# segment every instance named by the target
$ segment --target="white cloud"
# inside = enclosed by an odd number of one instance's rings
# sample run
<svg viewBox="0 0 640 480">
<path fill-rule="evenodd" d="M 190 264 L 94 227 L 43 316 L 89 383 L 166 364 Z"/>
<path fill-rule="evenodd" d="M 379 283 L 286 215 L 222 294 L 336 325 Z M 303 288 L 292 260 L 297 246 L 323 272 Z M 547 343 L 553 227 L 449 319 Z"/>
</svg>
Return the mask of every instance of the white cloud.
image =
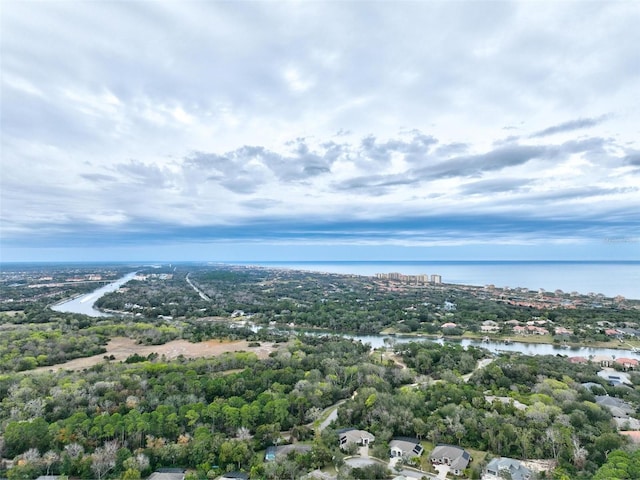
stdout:
<svg viewBox="0 0 640 480">
<path fill-rule="evenodd" d="M 9 2 L 3 5 L 1 48 L 3 53 L 2 98 L 2 217 L 17 242 L 26 231 L 35 234 L 44 223 L 71 230 L 83 222 L 126 227 L 136 221 L 179 226 L 211 226 L 274 219 L 392 219 L 400 216 L 514 214 L 544 218 L 544 214 L 574 219 L 615 213 L 635 223 L 640 170 L 631 160 L 639 149 L 640 68 L 634 60 L 640 39 L 640 11 L 628 2 L 412 2 L 402 4 L 347 2 L 256 3 L 72 2 Z"/>
</svg>

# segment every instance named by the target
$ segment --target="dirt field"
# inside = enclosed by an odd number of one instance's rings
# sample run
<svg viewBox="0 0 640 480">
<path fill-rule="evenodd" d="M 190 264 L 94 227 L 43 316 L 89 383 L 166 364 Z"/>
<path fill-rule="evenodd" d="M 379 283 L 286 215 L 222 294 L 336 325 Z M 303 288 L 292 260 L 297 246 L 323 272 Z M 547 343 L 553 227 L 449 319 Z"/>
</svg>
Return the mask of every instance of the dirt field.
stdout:
<svg viewBox="0 0 640 480">
<path fill-rule="evenodd" d="M 28 372 L 42 372 L 64 370 L 81 370 L 103 362 L 105 356 L 113 355 L 116 361 L 122 361 L 134 353 L 142 356 L 146 356 L 152 353 L 156 353 L 160 356 L 164 355 L 168 361 L 182 355 L 187 358 L 213 357 L 227 352 L 244 351 L 254 352 L 259 358 L 264 359 L 274 350 L 274 344 L 269 342 L 261 342 L 261 347 L 248 347 L 248 341 L 225 341 L 213 340 L 197 343 L 191 343 L 184 340 L 175 340 L 162 345 L 139 345 L 134 340 L 123 337 L 117 337 L 110 340 L 107 346 L 107 352 L 102 354 L 89 357 L 75 359 L 65 363 L 46 367 L 40 367 Z"/>
</svg>

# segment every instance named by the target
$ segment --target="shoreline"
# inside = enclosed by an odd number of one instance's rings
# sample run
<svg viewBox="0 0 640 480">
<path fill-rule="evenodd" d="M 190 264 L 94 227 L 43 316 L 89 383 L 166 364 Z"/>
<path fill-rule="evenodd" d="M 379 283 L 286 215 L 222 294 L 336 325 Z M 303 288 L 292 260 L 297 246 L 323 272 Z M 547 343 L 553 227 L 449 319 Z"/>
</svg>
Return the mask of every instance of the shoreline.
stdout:
<svg viewBox="0 0 640 480">
<path fill-rule="evenodd" d="M 276 325 L 275 328 L 293 333 L 325 334 L 330 336 L 335 335 L 343 337 L 368 337 L 414 339 L 418 341 L 423 340 L 440 340 L 457 343 L 464 341 L 478 342 L 477 347 L 482 348 L 484 336 L 467 332 L 459 336 L 448 336 L 440 334 L 432 334 L 415 332 L 405 333 L 395 332 L 393 328 L 388 328 L 379 332 L 366 334 L 344 331 L 333 331 L 317 327 L 293 327 Z M 633 348 L 640 348 L 640 340 L 632 341 L 635 345 L 629 342 L 620 343 L 619 341 L 583 343 L 558 343 L 547 337 L 530 335 L 531 336 L 509 336 L 489 337 L 489 343 L 496 344 L 504 344 L 545 345 L 562 348 L 564 344 L 568 352 L 574 349 L 608 349 L 634 353 Z M 267 326 L 253 324 L 258 328 L 270 328 Z M 238 324 L 240 322 L 230 322 Z"/>
</svg>

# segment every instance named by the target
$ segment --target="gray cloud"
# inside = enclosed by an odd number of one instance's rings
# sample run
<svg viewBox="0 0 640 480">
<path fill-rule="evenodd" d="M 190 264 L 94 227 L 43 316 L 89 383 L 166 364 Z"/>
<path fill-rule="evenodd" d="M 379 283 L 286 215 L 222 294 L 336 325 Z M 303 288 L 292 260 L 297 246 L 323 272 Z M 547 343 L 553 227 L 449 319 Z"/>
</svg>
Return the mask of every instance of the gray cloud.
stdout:
<svg viewBox="0 0 640 480">
<path fill-rule="evenodd" d="M 419 177 L 423 179 L 430 179 L 460 177 L 478 176 L 484 172 L 488 172 L 503 169 L 507 167 L 521 165 L 526 163 L 533 159 L 544 157 L 547 152 L 547 148 L 540 146 L 509 145 L 504 147 L 500 147 L 484 154 L 455 157 L 450 159 L 421 169 L 416 172 Z"/>
<path fill-rule="evenodd" d="M 541 130 L 530 135 L 530 138 L 537 138 L 581 129 L 584 129 L 596 126 L 600 124 L 608 118 L 607 114 L 596 118 L 582 118 L 561 123 Z"/>
<path fill-rule="evenodd" d="M 365 190 L 364 194 L 373 189 L 379 194 L 383 193 L 383 189 L 387 187 L 401 186 L 410 185 L 415 183 L 419 180 L 412 178 L 406 174 L 396 174 L 394 175 L 374 175 L 358 177 L 346 180 L 335 185 L 336 189 L 345 191 L 358 190 Z"/>
<path fill-rule="evenodd" d="M 626 155 L 624 159 L 627 164 L 635 166 L 640 166 L 640 151 L 634 151 Z"/>
<path fill-rule="evenodd" d="M 169 175 L 156 165 L 144 163 L 136 160 L 131 160 L 127 163 L 124 163 L 117 165 L 116 170 L 135 182 L 146 186 L 150 188 L 159 188 L 164 186 L 171 181 Z"/>
<path fill-rule="evenodd" d="M 497 193 L 514 192 L 522 190 L 522 187 L 532 184 L 529 179 L 515 178 L 494 178 L 467 183 L 461 186 L 461 194 L 484 194 Z"/>
<path fill-rule="evenodd" d="M 96 173 L 92 174 L 82 174 L 80 175 L 81 177 L 94 182 L 112 182 L 117 181 L 116 177 L 111 175 L 99 174 Z"/>
</svg>

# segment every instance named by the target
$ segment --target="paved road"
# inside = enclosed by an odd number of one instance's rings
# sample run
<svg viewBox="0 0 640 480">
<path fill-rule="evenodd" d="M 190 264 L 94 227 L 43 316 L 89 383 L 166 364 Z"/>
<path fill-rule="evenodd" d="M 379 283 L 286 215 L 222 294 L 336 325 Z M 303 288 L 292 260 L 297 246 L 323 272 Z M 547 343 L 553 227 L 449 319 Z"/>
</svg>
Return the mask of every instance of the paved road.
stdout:
<svg viewBox="0 0 640 480">
<path fill-rule="evenodd" d="M 188 273 L 185 279 L 186 279 L 187 283 L 196 291 L 203 300 L 207 301 L 211 301 L 212 300 L 197 287 L 193 284 L 189 278 L 190 273 Z"/>
<path fill-rule="evenodd" d="M 341 400 L 332 406 L 327 408 L 331 410 L 325 421 L 321 422 L 318 428 L 320 432 L 327 428 L 329 424 L 337 418 L 338 412 L 338 407 L 343 404 L 346 400 Z"/>
</svg>

